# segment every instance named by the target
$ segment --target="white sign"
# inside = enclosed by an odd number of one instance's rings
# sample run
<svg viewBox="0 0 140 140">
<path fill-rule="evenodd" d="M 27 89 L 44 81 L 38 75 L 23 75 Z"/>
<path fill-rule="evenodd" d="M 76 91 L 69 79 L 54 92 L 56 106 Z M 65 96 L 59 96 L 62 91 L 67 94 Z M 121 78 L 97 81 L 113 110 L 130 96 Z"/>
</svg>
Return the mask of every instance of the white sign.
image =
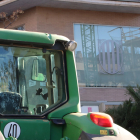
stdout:
<svg viewBox="0 0 140 140">
<path fill-rule="evenodd" d="M 46 86 L 46 82 L 40 82 L 40 86 Z"/>
<path fill-rule="evenodd" d="M 94 112 L 99 112 L 99 107 L 97 106 L 82 106 L 81 109 L 82 114 L 83 113 Z"/>
<path fill-rule="evenodd" d="M 40 86 L 46 86 L 47 82 L 47 78 L 46 81 L 42 82 L 40 82 Z"/>
<path fill-rule="evenodd" d="M 30 80 L 29 81 L 29 87 L 34 86 L 36 85 L 36 81 Z"/>
<path fill-rule="evenodd" d="M 11 136 L 15 137 L 13 138 L 18 138 L 20 135 L 21 131 L 20 127 L 17 123 L 13 122 L 11 122 L 7 124 L 4 129 L 4 134 L 5 138 L 7 138 Z"/>
</svg>

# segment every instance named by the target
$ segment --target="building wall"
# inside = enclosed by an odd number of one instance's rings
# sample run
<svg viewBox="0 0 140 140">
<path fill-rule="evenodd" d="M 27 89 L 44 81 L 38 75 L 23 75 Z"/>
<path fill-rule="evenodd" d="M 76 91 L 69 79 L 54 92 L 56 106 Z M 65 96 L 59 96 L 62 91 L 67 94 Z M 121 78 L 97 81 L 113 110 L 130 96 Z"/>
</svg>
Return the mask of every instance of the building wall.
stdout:
<svg viewBox="0 0 140 140">
<path fill-rule="evenodd" d="M 20 26 L 24 26 L 25 28 L 25 30 L 30 31 L 37 31 L 37 19 L 36 12 L 36 8 L 31 8 L 31 9 L 24 11 L 24 13 L 18 16 L 20 17 L 8 27 L 8 29 L 12 29 L 16 28 Z M 4 28 L 4 26 L 2 22 L 0 25 L 0 28 Z M 8 22 L 6 22 L 6 25 L 8 25 Z"/>
<path fill-rule="evenodd" d="M 52 33 L 59 34 L 66 36 L 71 39 L 74 39 L 73 27 L 73 23 L 81 23 L 94 24 L 109 25 L 128 26 L 133 26 L 140 27 L 140 14 L 131 14 L 121 13 L 105 12 L 93 11 L 77 10 L 65 9 L 47 8 L 41 7 L 37 7 L 37 19 L 38 23 L 37 27 L 37 31 Z"/>
<path fill-rule="evenodd" d="M 80 97 L 81 101 L 100 101 L 119 102 L 117 101 L 121 102 L 127 99 L 129 99 L 130 96 L 126 95 L 128 96 L 125 95 L 126 91 L 126 89 L 124 88 L 90 88 L 92 87 L 88 88 L 89 87 L 83 88 L 85 87 L 80 87 Z"/>
<path fill-rule="evenodd" d="M 78 10 L 64 9 L 60 9 L 44 7 L 38 7 L 27 10 L 23 15 L 20 16 L 20 17 L 17 21 L 10 26 L 10 28 L 13 28 L 21 25 L 25 25 L 25 30 L 30 31 L 45 32 L 54 34 L 58 34 L 66 36 L 72 40 L 74 39 L 74 33 L 73 24 L 76 23 L 98 24 L 103 25 L 110 25 L 127 26 L 131 26 L 140 27 L 140 14 L 132 14 L 120 13 L 106 12 Z M 94 88 L 80 87 L 81 100 L 86 101 L 113 101 L 115 102 L 120 101 L 124 101 L 124 100 L 129 98 L 129 96 L 126 97 L 124 94 L 126 93 L 125 88 Z M 0 25 L 1 28 L 3 26 L 1 25 Z"/>
</svg>

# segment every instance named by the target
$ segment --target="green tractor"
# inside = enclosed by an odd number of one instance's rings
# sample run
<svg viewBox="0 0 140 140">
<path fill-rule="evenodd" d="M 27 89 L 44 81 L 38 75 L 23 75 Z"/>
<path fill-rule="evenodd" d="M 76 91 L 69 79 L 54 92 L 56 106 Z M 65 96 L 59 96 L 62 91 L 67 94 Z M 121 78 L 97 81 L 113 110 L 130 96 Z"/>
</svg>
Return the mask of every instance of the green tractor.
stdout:
<svg viewBox="0 0 140 140">
<path fill-rule="evenodd" d="M 87 114 L 80 113 L 80 103 L 77 79 L 74 56 L 73 52 L 77 45 L 75 41 L 70 41 L 67 37 L 52 34 L 10 30 L 0 29 L 0 140 L 8 139 L 9 140 L 15 139 L 22 140 L 137 140 L 137 138 L 127 131 L 114 123 L 111 117 L 105 113 L 91 112 Z"/>
</svg>

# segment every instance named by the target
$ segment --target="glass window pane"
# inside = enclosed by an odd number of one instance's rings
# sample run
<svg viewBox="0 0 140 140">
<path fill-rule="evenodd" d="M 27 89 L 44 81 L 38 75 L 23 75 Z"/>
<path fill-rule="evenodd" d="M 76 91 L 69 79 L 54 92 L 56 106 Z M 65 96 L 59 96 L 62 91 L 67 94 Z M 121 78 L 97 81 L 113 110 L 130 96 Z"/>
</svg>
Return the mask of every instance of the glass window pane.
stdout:
<svg viewBox="0 0 140 140">
<path fill-rule="evenodd" d="M 62 51 L 52 51 L 50 50 L 45 53 L 42 52 L 42 49 L 37 48 L 33 49 L 29 48 L 13 47 L 8 47 L 0 46 L 0 102 L 0 113 L 5 114 L 13 114 L 34 115 L 38 115 L 42 114 L 59 104 L 66 100 L 66 97 L 64 81 L 63 55 Z"/>
<path fill-rule="evenodd" d="M 78 46 L 75 52 L 76 62 L 77 67 L 78 75 L 79 86 L 108 87 L 122 87 L 130 85 L 135 87 L 136 85 L 140 83 L 140 80 L 138 75 L 140 71 L 140 46 L 139 48 L 140 40 L 140 28 L 130 27 L 105 26 L 99 25 L 78 24 L 74 24 L 74 37 L 78 44 Z"/>
</svg>

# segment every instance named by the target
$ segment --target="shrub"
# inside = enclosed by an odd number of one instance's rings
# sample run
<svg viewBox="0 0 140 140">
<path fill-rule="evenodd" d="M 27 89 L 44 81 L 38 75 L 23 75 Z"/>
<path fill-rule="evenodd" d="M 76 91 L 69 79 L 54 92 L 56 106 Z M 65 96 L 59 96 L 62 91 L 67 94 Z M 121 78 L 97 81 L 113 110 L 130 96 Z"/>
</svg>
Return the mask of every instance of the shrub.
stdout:
<svg viewBox="0 0 140 140">
<path fill-rule="evenodd" d="M 120 105 L 117 107 L 110 108 L 106 110 L 106 113 L 113 117 L 114 123 L 115 123 L 123 127 L 129 131 L 133 134 L 139 139 L 140 139 L 140 86 L 138 85 L 137 84 L 137 88 L 134 89 L 133 87 L 129 86 L 126 88 L 127 90 L 126 94 L 130 95 L 131 97 L 130 99 L 125 101 L 122 105 Z"/>
</svg>

